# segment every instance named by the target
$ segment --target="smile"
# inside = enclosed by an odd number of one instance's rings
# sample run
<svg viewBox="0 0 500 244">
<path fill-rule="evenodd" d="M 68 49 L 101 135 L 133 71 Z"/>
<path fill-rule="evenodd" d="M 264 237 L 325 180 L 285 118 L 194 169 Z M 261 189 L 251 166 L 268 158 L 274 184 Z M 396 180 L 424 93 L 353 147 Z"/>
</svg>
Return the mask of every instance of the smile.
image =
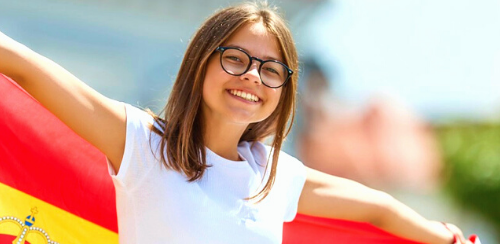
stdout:
<svg viewBox="0 0 500 244">
<path fill-rule="evenodd" d="M 245 92 L 238 90 L 229 90 L 229 91 L 232 95 L 240 97 L 248 101 L 253 102 L 258 102 L 260 99 L 255 95 Z"/>
</svg>

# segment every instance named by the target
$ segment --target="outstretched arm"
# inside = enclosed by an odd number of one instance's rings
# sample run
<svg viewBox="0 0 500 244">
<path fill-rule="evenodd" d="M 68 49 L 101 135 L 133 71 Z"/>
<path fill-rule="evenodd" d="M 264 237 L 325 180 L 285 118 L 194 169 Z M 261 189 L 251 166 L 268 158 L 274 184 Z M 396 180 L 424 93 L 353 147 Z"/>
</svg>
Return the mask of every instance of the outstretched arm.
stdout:
<svg viewBox="0 0 500 244">
<path fill-rule="evenodd" d="M 308 168 L 307 169 L 307 179 L 299 200 L 299 206 L 298 211 L 303 214 L 320 217 L 342 219 L 370 223 L 384 230 L 407 239 L 418 241 L 423 243 L 440 244 L 451 244 L 454 237 L 452 233 L 442 223 L 434 221 L 427 220 L 408 207 L 398 201 L 386 193 L 372 189 L 353 181 L 333 176 Z M 459 235 L 461 239 L 458 243 L 466 243 L 461 233 L 456 227 L 450 225 Z"/>
<path fill-rule="evenodd" d="M 92 89 L 59 65 L 17 42 L 0 32 L 0 72 L 10 77 L 14 80 L 44 106 L 80 136 L 95 146 L 106 155 L 118 173 L 124 149 L 126 120 L 124 106 L 104 96 Z"/>
</svg>

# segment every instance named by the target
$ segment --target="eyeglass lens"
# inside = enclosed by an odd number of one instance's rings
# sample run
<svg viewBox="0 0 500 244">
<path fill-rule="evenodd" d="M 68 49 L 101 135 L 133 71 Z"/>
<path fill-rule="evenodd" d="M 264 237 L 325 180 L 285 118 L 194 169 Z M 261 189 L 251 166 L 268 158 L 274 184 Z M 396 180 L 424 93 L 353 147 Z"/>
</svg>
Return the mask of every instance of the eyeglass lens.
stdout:
<svg viewBox="0 0 500 244">
<path fill-rule="evenodd" d="M 221 62 L 222 66 L 224 70 L 230 74 L 235 75 L 241 75 L 245 73 L 250 67 L 251 62 L 251 58 L 245 53 L 237 49 L 227 49 L 222 53 Z M 288 72 L 286 68 L 283 64 L 269 60 L 262 63 L 259 71 L 262 82 L 267 85 L 271 87 L 278 87 L 282 85 L 286 80 L 288 76 Z"/>
</svg>

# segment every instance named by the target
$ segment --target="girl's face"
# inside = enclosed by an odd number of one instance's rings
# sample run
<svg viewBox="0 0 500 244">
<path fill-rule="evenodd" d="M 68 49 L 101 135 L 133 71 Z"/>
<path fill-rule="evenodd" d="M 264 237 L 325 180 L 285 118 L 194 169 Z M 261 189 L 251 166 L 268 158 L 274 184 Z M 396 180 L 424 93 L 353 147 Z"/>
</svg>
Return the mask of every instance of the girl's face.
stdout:
<svg viewBox="0 0 500 244">
<path fill-rule="evenodd" d="M 277 106 L 282 92 L 282 88 L 273 89 L 262 84 L 258 70 L 260 63 L 254 60 L 248 72 L 240 76 L 234 76 L 226 73 L 221 66 L 219 52 L 215 52 L 208 61 L 206 73 L 203 86 L 203 102 L 202 107 L 204 116 L 206 120 L 214 120 L 218 122 L 224 121 L 231 123 L 240 124 L 246 127 L 248 124 L 261 121 L 270 116 Z M 261 23 L 248 23 L 235 32 L 222 46 L 227 47 L 237 47 L 246 51 L 249 55 L 264 60 L 274 59 L 283 62 L 283 60 L 276 37 L 269 33 Z"/>
</svg>

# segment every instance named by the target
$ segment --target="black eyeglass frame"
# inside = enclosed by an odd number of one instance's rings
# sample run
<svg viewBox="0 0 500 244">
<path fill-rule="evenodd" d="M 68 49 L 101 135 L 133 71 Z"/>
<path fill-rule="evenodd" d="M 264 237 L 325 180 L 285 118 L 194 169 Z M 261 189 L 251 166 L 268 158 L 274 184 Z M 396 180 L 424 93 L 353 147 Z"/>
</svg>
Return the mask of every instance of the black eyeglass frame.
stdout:
<svg viewBox="0 0 500 244">
<path fill-rule="evenodd" d="M 261 83 L 270 88 L 276 89 L 281 87 L 285 85 L 294 72 L 288 66 L 281 62 L 277 60 L 263 60 L 256 57 L 254 57 L 250 55 L 244 50 L 240 48 L 236 47 L 228 47 L 220 46 L 215 49 L 220 53 L 220 64 L 223 70 L 230 75 L 236 76 L 240 76 L 246 73 L 250 68 L 253 63 L 253 60 L 259 61 L 260 65 L 259 64 L 258 70 L 259 76 L 260 76 L 262 65 L 268 62 L 270 62 L 279 63 L 285 67 L 287 71 L 287 76 L 286 78 L 281 85 L 277 86 L 274 87 L 267 84 L 262 80 L 262 77 L 260 77 Z M 223 52 L 229 49 L 233 49 L 241 51 L 249 57 L 250 61 L 248 65 L 244 71 L 240 74 L 233 74 L 226 70 L 223 65 L 222 62 Z"/>
</svg>

